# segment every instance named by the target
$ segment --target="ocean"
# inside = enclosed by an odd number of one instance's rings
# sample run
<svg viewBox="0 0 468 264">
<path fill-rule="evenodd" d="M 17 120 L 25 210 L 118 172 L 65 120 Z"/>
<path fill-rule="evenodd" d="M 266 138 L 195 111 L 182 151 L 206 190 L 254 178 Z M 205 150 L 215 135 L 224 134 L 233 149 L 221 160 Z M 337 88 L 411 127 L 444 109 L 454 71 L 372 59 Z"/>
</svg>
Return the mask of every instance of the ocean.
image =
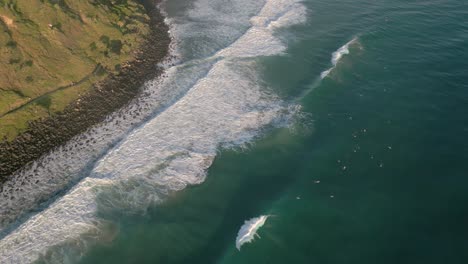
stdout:
<svg viewBox="0 0 468 264">
<path fill-rule="evenodd" d="M 174 42 L 172 51 L 177 59 L 167 62 L 165 77 L 146 84 L 144 96 L 122 111 L 124 117 L 135 108 L 144 109 L 141 119 L 122 118 L 127 122 L 108 121 L 87 133 L 99 141 L 94 145 L 75 148 L 65 146 L 33 168 L 38 178 L 51 180 L 33 192 L 30 198 L 17 197 L 4 202 L 12 215 L 19 202 L 25 209 L 0 226 L 0 263 L 145 263 L 180 264 L 191 263 L 468 263 L 468 191 L 468 140 L 468 3 L 456 0 L 403 1 L 347 0 L 237 0 L 169 0 L 162 4 Z M 260 216 L 268 217 L 251 242 L 236 248 L 236 238 L 244 222 Z"/>
</svg>

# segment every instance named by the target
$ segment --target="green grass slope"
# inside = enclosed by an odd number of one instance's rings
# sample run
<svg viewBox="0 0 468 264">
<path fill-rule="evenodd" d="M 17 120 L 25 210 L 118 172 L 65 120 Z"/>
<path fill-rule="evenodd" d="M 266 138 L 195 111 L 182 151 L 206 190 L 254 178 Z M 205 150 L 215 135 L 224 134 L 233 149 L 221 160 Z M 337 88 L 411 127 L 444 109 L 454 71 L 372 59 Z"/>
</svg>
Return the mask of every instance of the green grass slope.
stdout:
<svg viewBox="0 0 468 264">
<path fill-rule="evenodd" d="M 135 52 L 149 31 L 148 23 L 149 19 L 142 4 L 135 0 L 0 0 L 0 138 L 12 139 L 27 128 L 28 121 L 47 116 L 63 109 L 82 94 L 91 88 L 92 84 L 106 77 L 108 73 L 118 71 L 127 61 L 131 61 L 135 56 Z M 98 71 L 94 71 L 99 64 L 103 67 Z"/>
</svg>

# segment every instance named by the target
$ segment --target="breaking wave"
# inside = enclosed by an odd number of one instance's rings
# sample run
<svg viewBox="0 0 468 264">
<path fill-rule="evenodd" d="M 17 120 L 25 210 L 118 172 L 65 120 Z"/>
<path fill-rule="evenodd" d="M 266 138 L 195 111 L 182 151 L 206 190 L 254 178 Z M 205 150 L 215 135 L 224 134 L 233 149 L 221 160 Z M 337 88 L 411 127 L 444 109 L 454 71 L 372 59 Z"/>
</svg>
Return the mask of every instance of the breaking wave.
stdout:
<svg viewBox="0 0 468 264">
<path fill-rule="evenodd" d="M 176 66 L 167 66 L 165 76 L 146 85 L 142 97 L 135 100 L 131 105 L 108 118 L 106 122 L 94 128 L 22 171 L 2 189 L 2 194 L 10 199 L 0 199 L 0 227 L 4 237 L 0 241 L 0 263 L 30 263 L 37 260 L 44 260 L 49 263 L 63 263 L 64 259 L 78 258 L 94 243 L 111 239 L 117 232 L 112 223 L 100 216 L 117 211 L 142 213 L 151 205 L 163 201 L 166 195 L 184 189 L 187 185 L 201 184 L 218 151 L 222 148 L 243 146 L 259 135 L 263 128 L 286 125 L 299 110 L 296 105 L 289 105 L 268 90 L 258 75 L 258 57 L 276 55 L 285 51 L 286 47 L 275 35 L 275 29 L 305 22 L 305 7 L 297 0 L 237 1 L 199 0 L 184 14 L 167 18 L 176 44 L 174 51 L 181 58 Z M 57 199 L 44 203 L 55 194 Z M 37 214 L 31 211 L 39 207 Z M 208 23 L 212 26 L 204 27 Z"/>
<path fill-rule="evenodd" d="M 258 217 L 245 221 L 243 226 L 241 226 L 241 227 L 236 238 L 236 248 L 240 251 L 242 245 L 246 243 L 250 243 L 254 240 L 256 236 L 260 238 L 260 237 L 257 232 L 265 223 L 269 216 L 267 215 L 263 215 Z"/>
<path fill-rule="evenodd" d="M 350 53 L 349 49 L 351 45 L 358 42 L 358 38 L 356 37 L 341 47 L 336 51 L 332 53 L 331 64 L 332 62 L 332 67 L 329 69 L 321 73 L 321 79 L 323 79 L 329 75 L 336 67 L 342 58 Z"/>
</svg>

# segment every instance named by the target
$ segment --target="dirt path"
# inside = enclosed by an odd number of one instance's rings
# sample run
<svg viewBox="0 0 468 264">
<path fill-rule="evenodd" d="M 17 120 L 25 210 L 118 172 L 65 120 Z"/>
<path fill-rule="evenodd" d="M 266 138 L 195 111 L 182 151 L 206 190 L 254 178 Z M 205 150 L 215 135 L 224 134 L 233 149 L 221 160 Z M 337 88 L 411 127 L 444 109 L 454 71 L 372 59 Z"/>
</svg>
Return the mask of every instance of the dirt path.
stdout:
<svg viewBox="0 0 468 264">
<path fill-rule="evenodd" d="M 74 82 L 68 85 L 59 87 L 42 95 L 31 100 L 17 107 L 10 110 L 3 114 L 0 114 L 0 118 L 2 118 L 9 114 L 16 112 L 32 104 L 37 102 L 54 93 L 60 91 L 70 88 L 74 87 L 83 83 L 88 80 L 93 76 L 97 74 L 101 69 L 103 69 L 101 65 L 97 64 L 93 71 L 80 80 L 76 82 Z"/>
<path fill-rule="evenodd" d="M 164 59 L 168 53 L 171 40 L 168 33 L 169 29 L 164 22 L 164 17 L 155 6 L 158 2 L 148 1 L 148 12 L 151 18 L 150 26 L 151 30 L 138 52 L 135 60 L 128 62 L 128 66 L 124 68 L 117 74 L 112 73 L 102 81 L 98 83 L 99 89 L 92 89 L 81 98 L 80 102 L 73 102 L 63 111 L 42 119 L 30 122 L 28 130 L 19 135 L 12 141 L 0 140 L 0 191 L 6 180 L 16 180 L 9 176 L 33 161 L 53 150 L 94 125 L 103 121 L 108 115 L 124 106 L 139 94 L 145 81 L 157 78 L 163 72 L 163 68 L 156 66 Z M 42 98 L 57 90 L 69 88 L 80 83 L 75 83 L 68 86 L 62 87 L 41 96 Z M 26 106 L 24 105 L 8 111 L 17 111 Z M 37 102 L 40 98 L 36 98 L 26 104 Z M 98 67 L 91 75 L 99 69 Z"/>
</svg>

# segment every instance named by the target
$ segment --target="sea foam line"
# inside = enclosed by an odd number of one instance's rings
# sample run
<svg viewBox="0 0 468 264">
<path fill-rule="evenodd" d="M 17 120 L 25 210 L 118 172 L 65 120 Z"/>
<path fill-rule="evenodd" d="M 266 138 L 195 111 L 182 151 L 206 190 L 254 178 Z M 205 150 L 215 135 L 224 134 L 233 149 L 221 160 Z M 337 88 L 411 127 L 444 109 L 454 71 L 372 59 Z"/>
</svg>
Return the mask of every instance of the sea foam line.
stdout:
<svg viewBox="0 0 468 264">
<path fill-rule="evenodd" d="M 38 259 L 60 262 L 67 255 L 47 254 L 53 246 L 69 245 L 74 240 L 86 251 L 88 243 L 107 235 L 101 228 L 106 220 L 97 217 L 95 213 L 127 209 L 137 211 L 146 209 L 150 204 L 160 202 L 166 194 L 183 189 L 188 185 L 201 183 L 221 146 L 239 146 L 257 138 L 260 128 L 273 124 L 281 125 L 292 117 L 297 110 L 296 106 L 288 106 L 273 94 L 266 92 L 256 73 L 258 67 L 255 59 L 249 60 L 244 58 L 275 55 L 285 51 L 285 45 L 273 36 L 275 29 L 304 21 L 297 13 L 304 13 L 304 9 L 297 1 L 268 0 L 258 14 L 251 19 L 251 28 L 231 46 L 217 53 L 216 58 L 191 65 L 184 64 L 169 68 L 166 76 L 157 84 L 165 89 L 155 89 L 148 95 L 151 99 L 166 96 L 176 101 L 168 105 L 160 104 L 146 106 L 151 113 L 151 107 L 164 109 L 138 129 L 125 136 L 116 147 L 107 152 L 108 140 L 100 151 L 90 153 L 100 158 L 96 165 L 85 168 L 79 162 L 71 168 L 63 164 L 56 168 L 72 174 L 85 173 L 89 176 L 80 181 L 65 195 L 18 227 L 0 241 L 0 263 L 29 263 Z M 103 127 L 103 140 L 107 134 L 109 127 Z M 84 234 L 93 234 L 91 239 L 84 239 Z M 270 22 L 262 25 L 257 22 L 263 19 Z M 180 92 L 166 94 L 173 89 Z M 64 149 L 61 153 L 65 155 L 70 154 Z M 59 173 L 57 181 L 61 181 Z"/>
</svg>

